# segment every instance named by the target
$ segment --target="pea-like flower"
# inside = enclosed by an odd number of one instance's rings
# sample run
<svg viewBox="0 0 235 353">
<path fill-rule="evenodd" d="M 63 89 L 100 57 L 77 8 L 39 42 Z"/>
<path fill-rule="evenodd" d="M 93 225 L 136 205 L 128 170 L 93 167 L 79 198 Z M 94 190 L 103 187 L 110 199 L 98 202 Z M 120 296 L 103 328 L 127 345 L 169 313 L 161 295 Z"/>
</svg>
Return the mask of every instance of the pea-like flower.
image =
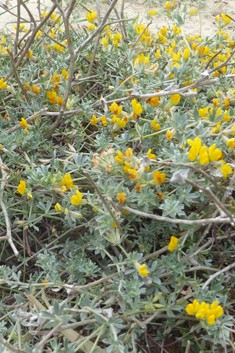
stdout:
<svg viewBox="0 0 235 353">
<path fill-rule="evenodd" d="M 171 236 L 170 242 L 168 246 L 168 250 L 173 251 L 174 251 L 177 246 L 178 242 L 178 238 L 174 237 L 175 236 Z"/>
<path fill-rule="evenodd" d="M 22 180 L 20 180 L 20 182 L 17 188 L 18 194 L 19 192 L 22 196 L 25 192 L 26 190 L 26 182 Z"/>
<path fill-rule="evenodd" d="M 71 203 L 76 206 L 80 204 L 82 199 L 83 195 L 80 191 L 76 190 L 76 195 L 73 195 L 71 198 Z"/>
<path fill-rule="evenodd" d="M 123 193 L 118 193 L 117 196 L 117 198 L 120 204 L 123 204 L 124 203 L 126 199 L 126 195 Z"/>
<path fill-rule="evenodd" d="M 137 103 L 136 99 L 135 99 L 131 101 L 134 112 L 136 115 L 140 115 L 143 111 L 143 109 L 140 103 Z"/>
<path fill-rule="evenodd" d="M 153 176 L 154 180 L 158 186 L 159 185 L 160 185 L 165 182 L 165 180 L 166 174 L 164 173 L 160 173 L 159 171 L 155 171 L 154 173 L 153 171 Z"/>
<path fill-rule="evenodd" d="M 139 274 L 143 276 L 147 276 L 148 274 L 148 270 L 146 268 L 146 264 L 142 264 L 139 268 Z"/>
</svg>

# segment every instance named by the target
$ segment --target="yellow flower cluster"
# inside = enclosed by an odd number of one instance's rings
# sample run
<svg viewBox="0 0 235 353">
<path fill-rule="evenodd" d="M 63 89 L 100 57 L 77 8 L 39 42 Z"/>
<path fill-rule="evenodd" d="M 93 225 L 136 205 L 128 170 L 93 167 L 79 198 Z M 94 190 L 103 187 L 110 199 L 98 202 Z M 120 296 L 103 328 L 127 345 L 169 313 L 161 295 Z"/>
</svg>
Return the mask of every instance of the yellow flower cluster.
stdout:
<svg viewBox="0 0 235 353">
<path fill-rule="evenodd" d="M 26 120 L 22 117 L 20 123 L 19 121 L 20 126 L 25 130 L 23 131 L 27 131 L 28 127 L 28 124 Z"/>
<path fill-rule="evenodd" d="M 92 11 L 88 13 L 86 13 L 86 17 L 88 22 L 90 23 L 94 23 L 98 16 L 96 12 L 95 12 L 93 8 Z"/>
<path fill-rule="evenodd" d="M 52 91 L 47 91 L 47 95 L 49 99 L 52 104 L 56 104 L 56 103 L 61 106 L 62 106 L 63 102 L 63 98 L 61 97 L 57 97 L 57 93 L 56 93 L 53 88 Z"/>
<path fill-rule="evenodd" d="M 157 14 L 157 11 L 155 10 L 151 11 L 150 9 L 148 12 L 149 17 L 150 16 L 153 16 Z"/>
<path fill-rule="evenodd" d="M 201 165 L 209 164 L 210 161 L 213 162 L 220 160 L 222 157 L 222 152 L 218 149 L 216 149 L 216 144 L 214 144 L 208 148 L 206 146 L 202 146 L 202 142 L 201 142 L 200 138 L 196 137 L 193 142 L 191 139 L 187 139 L 187 143 L 191 146 L 188 153 L 188 157 L 191 161 L 195 161 L 195 160 L 199 155 L 199 160 Z"/>
<path fill-rule="evenodd" d="M 216 323 L 216 319 L 220 318 L 223 314 L 223 308 L 219 305 L 217 300 L 211 304 L 210 305 L 205 302 L 199 303 L 195 298 L 193 302 L 193 303 L 188 304 L 185 309 L 188 315 L 195 315 L 195 317 L 201 320 L 206 319 L 208 325 L 212 325 Z"/>
<path fill-rule="evenodd" d="M 38 94 L 40 93 L 40 88 L 38 86 L 34 85 L 32 85 L 31 88 L 33 93 Z M 30 87 L 28 82 L 26 80 L 24 87 L 25 90 L 30 90 Z"/>
<path fill-rule="evenodd" d="M 25 31 L 23 32 L 28 32 L 28 28 L 27 27 L 26 28 L 24 24 L 20 24 L 19 29 L 20 32 Z M 14 27 L 15 31 L 17 28 L 16 24 Z"/>
<path fill-rule="evenodd" d="M 137 55 L 134 61 L 134 64 L 133 62 L 135 69 L 138 66 L 142 65 L 146 67 L 148 67 L 150 63 L 149 58 L 149 56 L 144 56 L 143 52 L 141 55 Z"/>
</svg>

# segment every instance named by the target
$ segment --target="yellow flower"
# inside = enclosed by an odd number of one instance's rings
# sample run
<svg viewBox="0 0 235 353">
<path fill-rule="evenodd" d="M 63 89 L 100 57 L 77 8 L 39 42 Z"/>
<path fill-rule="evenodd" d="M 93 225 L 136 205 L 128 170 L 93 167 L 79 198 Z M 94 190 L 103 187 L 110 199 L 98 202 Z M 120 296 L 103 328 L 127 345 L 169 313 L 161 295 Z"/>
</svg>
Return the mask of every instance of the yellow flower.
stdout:
<svg viewBox="0 0 235 353">
<path fill-rule="evenodd" d="M 141 55 L 137 55 L 134 61 L 134 65 L 135 69 L 138 64 L 140 66 L 142 64 L 147 67 L 148 67 L 150 63 L 149 60 L 149 56 L 144 56 L 143 52 Z"/>
<path fill-rule="evenodd" d="M 101 44 L 105 47 L 107 48 L 108 46 L 108 40 L 106 38 L 102 38 L 101 40 Z"/>
<path fill-rule="evenodd" d="M 121 151 L 117 150 L 117 154 L 119 154 L 113 159 L 115 159 L 117 163 L 122 164 L 123 162 L 123 153 Z"/>
<path fill-rule="evenodd" d="M 3 89 L 7 89 L 7 85 L 4 81 L 2 77 L 0 80 L 0 88 Z"/>
<path fill-rule="evenodd" d="M 194 161 L 198 155 L 202 144 L 200 138 L 196 137 L 193 142 L 191 139 L 186 140 L 188 141 L 186 142 L 192 147 L 189 150 L 188 154 L 188 158 L 192 161 Z"/>
<path fill-rule="evenodd" d="M 156 60 L 157 59 L 158 60 L 161 56 L 161 51 L 159 49 L 155 52 L 154 56 Z"/>
<path fill-rule="evenodd" d="M 228 17 L 223 13 L 222 12 L 221 17 L 225 25 L 230 23 L 231 21 L 232 20 Z"/>
<path fill-rule="evenodd" d="M 140 103 L 137 103 L 136 99 L 135 99 L 131 101 L 134 112 L 136 115 L 140 115 L 143 111 L 142 107 Z"/>
<path fill-rule="evenodd" d="M 207 108 L 202 108 L 198 110 L 199 116 L 205 118 L 203 119 L 207 119 L 209 116 L 208 112 L 209 108 L 210 107 L 205 107 Z"/>
<path fill-rule="evenodd" d="M 63 211 L 63 207 L 58 203 L 56 203 L 55 208 L 56 211 L 58 212 L 62 212 Z"/>
<path fill-rule="evenodd" d="M 53 44 L 52 48 L 53 46 L 53 50 L 54 49 L 57 51 L 64 51 L 64 47 L 58 44 L 59 43 L 54 43 L 56 44 Z"/>
<path fill-rule="evenodd" d="M 126 195 L 123 193 L 118 193 L 117 196 L 117 198 L 120 204 L 123 204 L 124 203 L 126 199 Z"/>
<path fill-rule="evenodd" d="M 94 30 L 96 28 L 95 24 L 92 24 L 88 25 L 88 29 L 87 27 L 88 31 Z"/>
<path fill-rule="evenodd" d="M 147 153 L 147 156 L 151 159 L 156 159 L 156 155 L 151 153 L 152 151 L 152 149 L 149 149 Z"/>
<path fill-rule="evenodd" d="M 207 147 L 206 146 L 202 146 L 199 153 L 200 163 L 202 165 L 209 164 L 209 156 L 207 151 Z"/>
<path fill-rule="evenodd" d="M 171 9 L 172 7 L 168 1 L 164 3 L 166 4 L 165 5 L 166 9 Z"/>
<path fill-rule="evenodd" d="M 61 108 L 63 104 L 63 97 L 58 97 L 57 99 L 57 103 Z"/>
<path fill-rule="evenodd" d="M 96 12 L 95 12 L 93 8 L 92 11 L 90 13 L 86 13 L 86 17 L 88 22 L 92 23 L 96 20 L 98 16 Z"/>
<path fill-rule="evenodd" d="M 211 310 L 208 310 L 207 315 L 207 324 L 210 325 L 215 324 L 215 319 L 216 319 L 214 314 L 211 313 Z"/>
<path fill-rule="evenodd" d="M 57 94 L 54 90 L 53 88 L 51 92 L 49 91 L 47 91 L 47 95 L 50 100 L 50 101 L 52 104 L 56 104 L 57 100 Z"/>
<path fill-rule="evenodd" d="M 216 145 L 217 144 L 214 144 L 208 148 L 208 150 L 209 158 L 211 162 L 218 161 L 220 158 L 221 160 L 222 154 L 222 153 L 219 149 L 215 149 Z"/>
<path fill-rule="evenodd" d="M 215 315 L 216 319 L 222 316 L 223 314 L 223 308 L 221 306 L 217 306 L 215 309 Z"/>
<path fill-rule="evenodd" d="M 34 85 L 31 87 L 33 91 L 33 93 L 38 94 L 40 93 L 40 88 L 39 88 L 35 85 Z"/>
<path fill-rule="evenodd" d="M 196 14 L 196 10 L 194 9 L 192 10 L 190 10 L 190 15 L 195 15 Z"/>
<path fill-rule="evenodd" d="M 198 310 L 200 306 L 200 303 L 195 299 L 194 299 L 193 303 L 188 304 L 185 309 L 188 315 L 194 315 Z"/>
<path fill-rule="evenodd" d="M 159 171 L 155 171 L 154 173 L 153 171 L 153 176 L 154 180 L 158 186 L 159 185 L 160 185 L 165 182 L 165 180 L 166 174 L 164 173 L 160 173 Z"/>
<path fill-rule="evenodd" d="M 111 106 L 109 106 L 110 111 L 112 112 L 117 116 L 121 114 L 122 110 L 122 106 L 117 106 L 119 105 L 115 102 L 113 102 Z"/>
<path fill-rule="evenodd" d="M 148 98 L 146 101 L 146 103 L 150 104 L 154 107 L 156 107 L 158 105 L 159 101 L 159 97 L 151 97 L 153 98 Z"/>
<path fill-rule="evenodd" d="M 126 157 L 130 159 L 131 157 L 132 159 L 133 152 L 131 148 L 128 148 L 125 153 L 124 153 Z"/>
<path fill-rule="evenodd" d="M 90 125 L 96 125 L 98 121 L 96 116 L 94 115 L 91 117 L 93 118 L 90 123 L 92 124 Z"/>
<path fill-rule="evenodd" d="M 100 118 L 103 125 L 105 128 L 107 125 L 107 121 L 105 117 L 104 116 L 100 116 L 102 117 Z"/>
<path fill-rule="evenodd" d="M 62 180 L 61 185 L 64 186 L 64 185 L 68 188 L 66 189 L 70 189 L 72 186 L 74 189 L 74 186 L 72 178 L 70 173 L 69 173 L 65 175 Z"/>
<path fill-rule="evenodd" d="M 26 54 L 28 58 L 32 58 L 33 52 L 33 50 L 31 50 Z"/>
<path fill-rule="evenodd" d="M 31 198 L 33 197 L 31 192 L 28 192 L 27 194 L 27 198 L 29 199 L 33 199 Z"/>
<path fill-rule="evenodd" d="M 24 131 L 26 131 L 28 127 L 28 124 L 26 120 L 22 117 L 20 122 L 19 123 L 22 128 L 24 128 Z"/>
<path fill-rule="evenodd" d="M 76 190 L 76 195 L 73 195 L 71 198 L 71 203 L 76 206 L 80 204 L 82 199 L 83 195 L 80 191 Z"/>
<path fill-rule="evenodd" d="M 173 62 L 178 63 L 176 62 L 180 62 L 180 58 L 181 56 L 179 50 L 176 55 L 174 52 L 172 56 Z"/>
<path fill-rule="evenodd" d="M 166 138 L 169 140 L 172 140 L 172 132 L 168 130 L 166 134 Z"/>
<path fill-rule="evenodd" d="M 181 98 L 179 94 L 174 94 L 176 95 L 170 95 L 170 98 L 173 104 L 173 105 L 177 105 L 180 101 Z"/>
<path fill-rule="evenodd" d="M 173 236 L 172 235 L 168 246 L 168 250 L 173 251 L 174 251 L 177 246 L 178 242 L 178 238 L 177 238 Z"/>
<path fill-rule="evenodd" d="M 19 192 L 22 196 L 25 192 L 26 188 L 26 182 L 21 180 L 20 179 L 20 183 L 17 188 L 18 194 Z"/>
<path fill-rule="evenodd" d="M 62 71 L 62 75 L 61 73 L 62 77 L 64 77 L 67 82 L 69 75 L 69 74 L 64 68 Z"/>
<path fill-rule="evenodd" d="M 226 144 L 227 144 L 228 147 L 235 147 L 235 138 L 231 138 L 229 139 L 228 139 Z"/>
<path fill-rule="evenodd" d="M 228 163 L 224 164 L 223 163 L 221 170 L 223 177 L 227 177 L 227 175 L 232 173 L 233 169 L 231 167 Z"/>
<path fill-rule="evenodd" d="M 139 268 L 139 270 L 138 270 L 140 275 L 145 276 L 149 275 L 148 274 L 148 270 L 146 268 L 146 264 L 142 264 Z"/>
<path fill-rule="evenodd" d="M 188 48 L 187 47 L 184 51 L 184 55 L 183 53 L 185 61 L 187 61 L 190 55 L 190 49 Z"/>
</svg>

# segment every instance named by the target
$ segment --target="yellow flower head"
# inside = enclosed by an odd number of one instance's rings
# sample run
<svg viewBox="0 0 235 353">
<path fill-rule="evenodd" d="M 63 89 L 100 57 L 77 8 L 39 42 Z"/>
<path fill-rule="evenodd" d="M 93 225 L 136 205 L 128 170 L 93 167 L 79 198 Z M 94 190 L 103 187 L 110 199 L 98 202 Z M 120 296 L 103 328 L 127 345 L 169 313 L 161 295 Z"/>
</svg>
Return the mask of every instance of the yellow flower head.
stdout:
<svg viewBox="0 0 235 353">
<path fill-rule="evenodd" d="M 26 131 L 28 127 L 28 124 L 26 120 L 22 117 L 20 122 L 19 123 L 22 128 L 24 128 L 24 131 Z"/>
<path fill-rule="evenodd" d="M 108 47 L 108 40 L 106 38 L 102 38 L 101 40 L 101 44 L 106 48 Z"/>
<path fill-rule="evenodd" d="M 47 91 L 47 95 L 49 99 L 52 104 L 56 104 L 57 102 L 57 94 L 54 90 L 53 88 L 51 92 L 49 91 Z"/>
<path fill-rule="evenodd" d="M 174 251 L 177 246 L 178 242 L 178 238 L 174 237 L 175 236 L 171 236 L 170 242 L 168 246 L 168 250 L 173 251 Z"/>
<path fill-rule="evenodd" d="M 63 211 L 63 207 L 58 203 L 56 203 L 55 208 L 56 211 L 58 212 L 62 212 Z"/>
<path fill-rule="evenodd" d="M 153 176 L 154 180 L 158 186 L 159 185 L 160 185 L 165 182 L 166 174 L 164 173 L 160 173 L 159 171 L 155 171 L 154 173 L 153 171 Z"/>
<path fill-rule="evenodd" d="M 83 195 L 80 191 L 76 190 L 76 195 L 73 195 L 71 198 L 71 203 L 76 206 L 80 204 L 82 199 Z"/>
<path fill-rule="evenodd" d="M 130 159 L 131 157 L 132 159 L 133 152 L 131 148 L 128 148 L 125 153 L 124 153 L 126 157 Z"/>
<path fill-rule="evenodd" d="M 114 158 L 117 163 L 122 164 L 123 162 L 123 153 L 121 151 L 117 150 L 117 156 Z"/>
<path fill-rule="evenodd" d="M 142 264 L 139 268 L 139 274 L 143 276 L 147 276 L 148 274 L 148 270 L 146 268 L 146 264 Z"/>
<path fill-rule="evenodd" d="M 30 88 L 32 88 L 33 93 L 38 94 L 40 93 L 40 88 L 39 88 L 35 85 L 34 85 Z"/>
<path fill-rule="evenodd" d="M 135 99 L 131 101 L 134 113 L 137 115 L 140 115 L 143 111 L 142 107 L 140 103 L 137 103 L 136 99 Z"/>
<path fill-rule="evenodd" d="M 166 3 L 165 1 L 165 6 L 167 10 L 168 8 L 168 10 L 172 8 L 173 7 L 169 4 L 171 3 L 167 1 Z"/>
<path fill-rule="evenodd" d="M 188 154 L 188 158 L 192 161 L 194 161 L 198 155 L 202 144 L 200 138 L 196 137 L 193 142 L 191 139 L 186 140 L 188 141 L 187 142 L 191 147 Z"/>
<path fill-rule="evenodd" d="M 207 151 L 207 147 L 206 146 L 202 146 L 199 152 L 200 164 L 202 165 L 209 164 L 209 156 Z"/>
<path fill-rule="evenodd" d="M 94 114 L 92 117 L 91 123 L 90 121 L 91 125 L 96 125 L 98 121 L 96 116 Z"/>
<path fill-rule="evenodd" d="M 4 81 L 2 77 L 0 80 L 0 88 L 3 89 L 7 89 L 7 85 Z"/>
<path fill-rule="evenodd" d="M 26 190 L 26 182 L 21 180 L 20 179 L 20 183 L 17 188 L 18 194 L 19 192 L 22 196 L 25 192 Z"/>
<path fill-rule="evenodd" d="M 72 178 L 70 173 L 69 173 L 65 175 L 62 180 L 61 184 L 62 186 L 66 186 L 68 190 L 69 189 L 72 187 L 74 188 L 74 186 Z"/>
<path fill-rule="evenodd" d="M 95 12 L 93 8 L 92 11 L 90 13 L 86 13 L 86 17 L 88 22 L 93 23 L 94 23 L 98 16 L 96 12 Z"/>
<path fill-rule="evenodd" d="M 194 299 L 193 303 L 188 304 L 185 309 L 188 315 L 194 315 L 198 310 L 200 306 L 200 303 L 195 299 Z"/>
<path fill-rule="evenodd" d="M 185 61 L 187 61 L 189 59 L 190 53 L 190 49 L 188 48 L 187 47 L 184 51 L 184 55 L 183 53 Z"/>
<path fill-rule="evenodd" d="M 219 161 L 217 160 L 221 159 L 222 155 L 222 152 L 218 149 L 214 148 L 216 147 L 216 144 L 213 144 L 213 145 L 209 147 L 208 152 L 210 161 L 212 162 Z"/>
<path fill-rule="evenodd" d="M 170 95 L 170 98 L 173 104 L 173 105 L 177 105 L 180 101 L 181 97 L 179 94 L 174 94 L 176 95 Z"/>
<path fill-rule="evenodd" d="M 123 204 L 124 203 L 126 199 L 126 195 L 123 193 L 118 193 L 117 196 L 117 198 L 120 204 Z"/>
<path fill-rule="evenodd" d="M 111 106 L 109 106 L 110 111 L 112 112 L 117 116 L 121 114 L 122 110 L 122 106 L 117 106 L 119 105 L 115 102 L 113 102 Z"/>
<path fill-rule="evenodd" d="M 229 139 L 228 139 L 226 144 L 227 144 L 228 147 L 235 147 L 235 138 L 231 138 Z"/>
</svg>

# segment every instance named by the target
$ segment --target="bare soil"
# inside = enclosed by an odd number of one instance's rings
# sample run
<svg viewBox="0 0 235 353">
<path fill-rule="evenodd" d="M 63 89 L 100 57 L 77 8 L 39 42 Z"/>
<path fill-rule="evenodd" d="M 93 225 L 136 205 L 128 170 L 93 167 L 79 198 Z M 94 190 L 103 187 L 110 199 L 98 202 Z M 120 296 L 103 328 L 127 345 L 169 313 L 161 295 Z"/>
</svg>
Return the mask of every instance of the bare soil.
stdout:
<svg viewBox="0 0 235 353">
<path fill-rule="evenodd" d="M 187 16 L 186 23 L 181 27 L 186 35 L 193 35 L 198 34 L 203 37 L 212 36 L 216 33 L 217 29 L 215 17 L 223 13 L 230 15 L 231 17 L 235 19 L 235 0 L 229 0 L 225 1 L 217 0 L 209 0 L 205 1 L 201 0 L 182 1 L 176 0 L 178 8 L 186 3 L 188 11 L 195 8 L 198 14 L 191 16 Z M 167 17 L 162 15 L 165 1 L 160 5 L 153 0 L 151 6 L 149 6 L 147 0 L 140 0 L 138 1 L 126 1 L 124 13 L 126 17 L 131 18 L 136 17 L 139 13 L 139 21 L 146 25 L 150 23 L 150 20 L 146 18 L 148 10 L 157 10 L 158 14 L 152 18 L 152 22 L 149 26 L 151 31 L 156 33 L 159 27 L 173 24 Z M 16 2 L 15 0 L 2 0 L 0 10 L 0 31 L 4 32 L 9 31 L 13 34 L 17 16 L 16 15 L 17 11 Z M 39 18 L 37 5 L 39 1 L 35 0 L 29 0 L 26 4 L 36 20 Z M 74 11 L 79 11 L 80 16 L 79 23 L 81 25 L 86 25 L 87 23 L 85 16 L 86 10 L 81 6 Z M 51 0 L 41 0 L 41 11 L 43 12 L 50 8 L 53 4 Z M 26 11 L 21 7 L 21 15 L 25 21 L 25 23 L 29 28 L 29 17 Z M 230 25 L 225 30 L 235 35 L 235 22 L 231 21 Z M 109 6 L 103 2 L 100 2 L 101 15 L 105 13 L 105 11 Z M 86 7 L 91 9 L 95 7 L 95 2 L 87 2 Z M 118 0 L 116 7 L 119 12 L 122 0 Z M 4 10 L 4 6 L 5 2 L 12 14 Z"/>
</svg>

